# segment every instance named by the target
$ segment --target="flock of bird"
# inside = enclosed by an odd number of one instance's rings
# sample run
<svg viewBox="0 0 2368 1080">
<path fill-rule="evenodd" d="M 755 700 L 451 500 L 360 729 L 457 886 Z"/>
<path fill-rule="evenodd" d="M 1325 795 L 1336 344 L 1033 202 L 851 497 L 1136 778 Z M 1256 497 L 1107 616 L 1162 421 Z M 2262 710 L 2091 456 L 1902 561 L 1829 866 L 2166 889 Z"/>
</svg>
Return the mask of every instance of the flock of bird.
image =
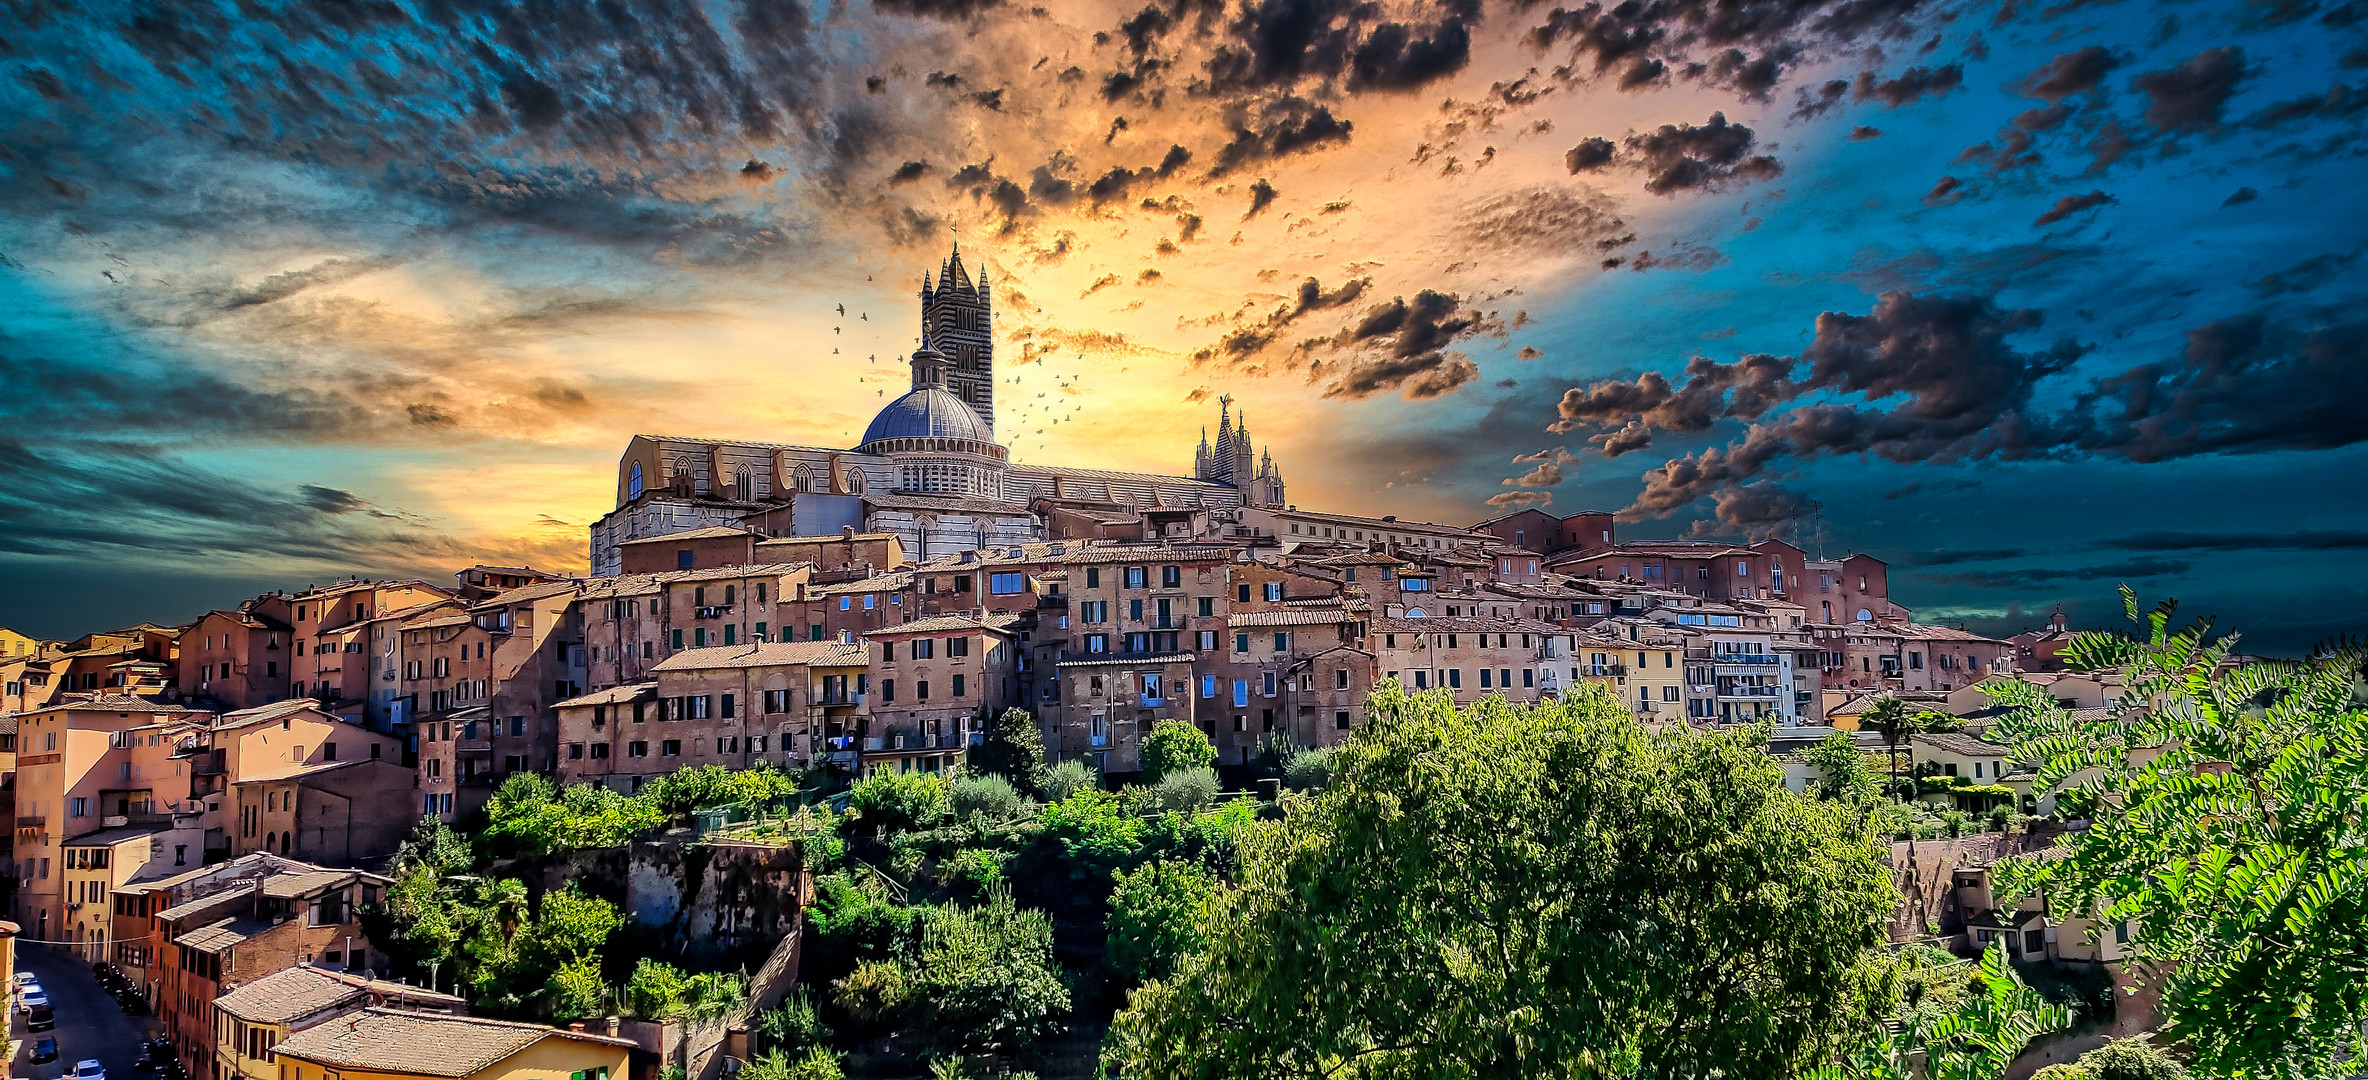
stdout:
<svg viewBox="0 0 2368 1080">
<path fill-rule="evenodd" d="M 1054 388 L 1026 397 L 1024 374 L 1016 373 L 1001 381 L 1011 388 L 998 403 L 997 411 L 1018 422 L 1013 431 L 1025 430 L 1034 423 L 1033 434 L 1044 434 L 1048 428 L 1077 419 L 1084 403 L 1066 400 L 1086 393 L 1082 376 L 1047 372 L 1045 376 L 1053 380 Z M 841 301 L 835 305 L 836 314 L 843 320 L 848 313 L 847 306 Z M 878 354 L 872 353 L 866 358 L 869 365 L 879 365 Z M 856 313 L 859 321 L 868 322 L 868 311 Z M 885 398 L 886 388 L 875 389 L 875 397 Z M 843 326 L 833 325 L 833 335 L 843 334 Z M 841 349 L 834 347 L 832 353 L 837 356 Z M 1081 354 L 1076 358 L 1082 362 L 1087 358 Z"/>
</svg>

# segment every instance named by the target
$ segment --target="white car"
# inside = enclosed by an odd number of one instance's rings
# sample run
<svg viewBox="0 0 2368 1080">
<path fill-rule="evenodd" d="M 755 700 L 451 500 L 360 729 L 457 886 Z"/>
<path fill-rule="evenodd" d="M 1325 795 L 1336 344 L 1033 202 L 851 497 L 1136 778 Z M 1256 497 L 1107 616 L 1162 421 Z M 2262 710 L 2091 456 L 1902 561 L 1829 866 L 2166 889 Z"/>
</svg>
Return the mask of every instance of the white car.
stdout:
<svg viewBox="0 0 2368 1080">
<path fill-rule="evenodd" d="M 106 1074 L 102 1065 L 97 1059 L 84 1059 L 77 1062 L 71 1074 L 72 1080 L 105 1080 Z"/>
<path fill-rule="evenodd" d="M 19 996 L 19 1004 L 22 1009 L 29 1010 L 35 1007 L 49 1005 L 50 1003 L 45 991 L 37 982 L 24 987 Z"/>
<path fill-rule="evenodd" d="M 14 974 L 13 981 L 18 988 L 38 984 L 38 978 L 32 971 L 19 971 Z"/>
</svg>

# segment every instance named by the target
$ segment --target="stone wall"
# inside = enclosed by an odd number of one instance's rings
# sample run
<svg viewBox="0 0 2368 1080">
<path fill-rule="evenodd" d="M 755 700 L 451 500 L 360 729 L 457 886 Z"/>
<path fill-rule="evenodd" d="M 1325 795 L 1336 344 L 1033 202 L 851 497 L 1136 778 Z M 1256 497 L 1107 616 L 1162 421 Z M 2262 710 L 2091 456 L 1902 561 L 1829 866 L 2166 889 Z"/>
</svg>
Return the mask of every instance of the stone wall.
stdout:
<svg viewBox="0 0 2368 1080">
<path fill-rule="evenodd" d="M 804 907 L 812 896 L 812 877 L 796 846 L 743 842 L 711 837 L 704 841 L 680 832 L 632 845 L 623 877 L 626 883 L 625 908 L 636 921 L 685 954 L 753 971 L 769 960 L 777 943 L 802 932 Z"/>
</svg>

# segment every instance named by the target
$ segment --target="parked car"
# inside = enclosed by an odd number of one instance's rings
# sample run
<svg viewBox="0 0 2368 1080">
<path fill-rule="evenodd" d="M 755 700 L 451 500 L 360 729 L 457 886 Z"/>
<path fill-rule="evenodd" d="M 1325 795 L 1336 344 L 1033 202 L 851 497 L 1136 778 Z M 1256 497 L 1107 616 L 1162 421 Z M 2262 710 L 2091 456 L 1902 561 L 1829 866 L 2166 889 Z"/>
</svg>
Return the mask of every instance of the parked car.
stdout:
<svg viewBox="0 0 2368 1080">
<path fill-rule="evenodd" d="M 77 1062 L 71 1074 L 72 1080 L 106 1080 L 106 1074 L 103 1065 L 97 1059 L 83 1059 Z"/>
<path fill-rule="evenodd" d="M 51 1030 L 56 1026 L 53 1009 L 45 1003 L 28 1008 L 26 1015 L 26 1027 L 28 1031 L 40 1031 Z"/>
<path fill-rule="evenodd" d="M 53 1062 L 58 1060 L 58 1047 L 55 1037 L 45 1035 L 37 1038 L 32 1042 L 28 1058 L 29 1063 L 38 1064 Z"/>
<path fill-rule="evenodd" d="M 146 1016 L 150 1011 L 146 998 L 134 988 L 127 988 L 116 995 L 121 1011 L 129 1016 Z"/>
<path fill-rule="evenodd" d="M 48 1006 L 50 1003 L 45 991 L 38 983 L 34 983 L 24 989 L 20 995 L 20 1007 L 28 1011 L 36 1007 Z"/>
<path fill-rule="evenodd" d="M 13 977 L 14 984 L 19 988 L 38 982 L 38 977 L 32 971 L 17 971 Z"/>
</svg>

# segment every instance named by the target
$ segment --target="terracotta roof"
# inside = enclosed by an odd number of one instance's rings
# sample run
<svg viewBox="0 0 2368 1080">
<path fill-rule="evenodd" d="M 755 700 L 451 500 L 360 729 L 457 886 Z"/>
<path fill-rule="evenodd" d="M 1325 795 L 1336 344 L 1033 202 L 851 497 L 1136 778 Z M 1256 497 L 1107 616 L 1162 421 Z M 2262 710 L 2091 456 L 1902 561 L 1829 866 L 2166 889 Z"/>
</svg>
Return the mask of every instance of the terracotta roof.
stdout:
<svg viewBox="0 0 2368 1080">
<path fill-rule="evenodd" d="M 1911 737 L 1913 743 L 1967 756 L 1986 757 L 2007 757 L 2010 749 L 2005 745 L 1994 743 L 1961 733 L 1951 732 L 1917 734 Z"/>
<path fill-rule="evenodd" d="M 1198 654 L 1190 652 L 1168 654 L 1127 656 L 1102 659 L 1064 660 L 1057 663 L 1057 667 L 1103 666 L 1133 666 L 1193 662 Z"/>
<path fill-rule="evenodd" d="M 669 672 L 792 665 L 859 666 L 868 663 L 867 652 L 862 645 L 833 641 L 803 641 L 799 642 L 755 642 L 738 645 L 688 649 L 662 660 L 649 670 L 655 672 Z"/>
<path fill-rule="evenodd" d="M 264 896 L 280 899 L 293 899 L 348 883 L 363 875 L 357 870 L 318 870 L 313 872 L 276 875 L 266 880 L 263 889 Z"/>
<path fill-rule="evenodd" d="M 1338 524 L 1346 524 L 1384 531 L 1390 530 L 1445 532 L 1469 535 L 1471 530 L 1456 526 L 1408 520 L 1388 520 L 1348 515 L 1290 509 L 1278 512 L 1278 516 L 1296 517 Z"/>
<path fill-rule="evenodd" d="M 624 1049 L 635 1046 L 629 1041 L 529 1024 L 397 1009 L 369 1008 L 295 1033 L 278 1043 L 274 1052 L 337 1069 L 444 1077 L 468 1077 L 545 1039 L 556 1038 Z"/>
<path fill-rule="evenodd" d="M 41 708 L 24 710 L 28 714 L 66 709 L 161 714 L 184 714 L 196 712 L 183 706 L 163 703 L 132 695 L 102 693 L 80 696 Z"/>
<path fill-rule="evenodd" d="M 286 1025 L 338 1006 L 374 999 L 395 999 L 414 1005 L 457 1007 L 466 1004 L 462 998 L 393 982 L 366 979 L 350 974 L 302 963 L 237 987 L 215 999 L 216 1006 L 230 1015 L 252 1023 Z"/>
<path fill-rule="evenodd" d="M 292 698 L 252 708 L 223 714 L 216 718 L 215 725 L 217 729 L 237 727 L 295 716 L 307 711 L 318 711 L 321 703 L 312 698 Z"/>
<path fill-rule="evenodd" d="M 656 682 L 643 682 L 634 684 L 626 684 L 599 690 L 555 703 L 553 708 L 623 704 L 639 699 L 653 698 L 656 693 Z"/>
<path fill-rule="evenodd" d="M 890 592 L 911 588 L 915 575 L 910 571 L 900 571 L 851 581 L 809 586 L 807 594 L 810 599 L 833 595 Z"/>
<path fill-rule="evenodd" d="M 500 593 L 475 605 L 479 609 L 517 604 L 553 596 L 572 594 L 581 587 L 581 583 L 573 580 L 559 580 L 525 586 Z"/>
<path fill-rule="evenodd" d="M 238 918 L 227 918 L 175 937 L 172 942 L 179 946 L 205 953 L 219 953 L 247 939 L 247 930 L 258 930 L 266 927 Z"/>
<path fill-rule="evenodd" d="M 1227 621 L 1228 628 L 1321 625 L 1332 625 L 1366 618 L 1367 613 L 1342 607 L 1292 609 L 1245 613 L 1228 616 Z"/>
<path fill-rule="evenodd" d="M 800 561 L 728 566 L 692 570 L 663 572 L 655 576 L 661 581 L 670 582 L 720 580 L 782 575 L 814 568 L 812 563 Z"/>
<path fill-rule="evenodd" d="M 883 636 L 912 633 L 941 633 L 971 630 L 985 630 L 1008 634 L 1010 623 L 1018 620 L 1009 617 L 999 620 L 991 616 L 985 621 L 966 615 L 941 615 L 864 632 L 866 637 Z"/>
<path fill-rule="evenodd" d="M 668 542 L 730 537 L 737 538 L 752 538 L 756 535 L 747 529 L 728 526 L 710 526 L 654 536 L 621 541 L 618 547 Z"/>
<path fill-rule="evenodd" d="M 1466 616 L 1418 618 L 1386 618 L 1374 620 L 1371 630 L 1375 632 L 1418 633 L 1461 633 L 1470 632 L 1569 635 L 1573 631 L 1550 624 L 1530 619 Z"/>
</svg>

